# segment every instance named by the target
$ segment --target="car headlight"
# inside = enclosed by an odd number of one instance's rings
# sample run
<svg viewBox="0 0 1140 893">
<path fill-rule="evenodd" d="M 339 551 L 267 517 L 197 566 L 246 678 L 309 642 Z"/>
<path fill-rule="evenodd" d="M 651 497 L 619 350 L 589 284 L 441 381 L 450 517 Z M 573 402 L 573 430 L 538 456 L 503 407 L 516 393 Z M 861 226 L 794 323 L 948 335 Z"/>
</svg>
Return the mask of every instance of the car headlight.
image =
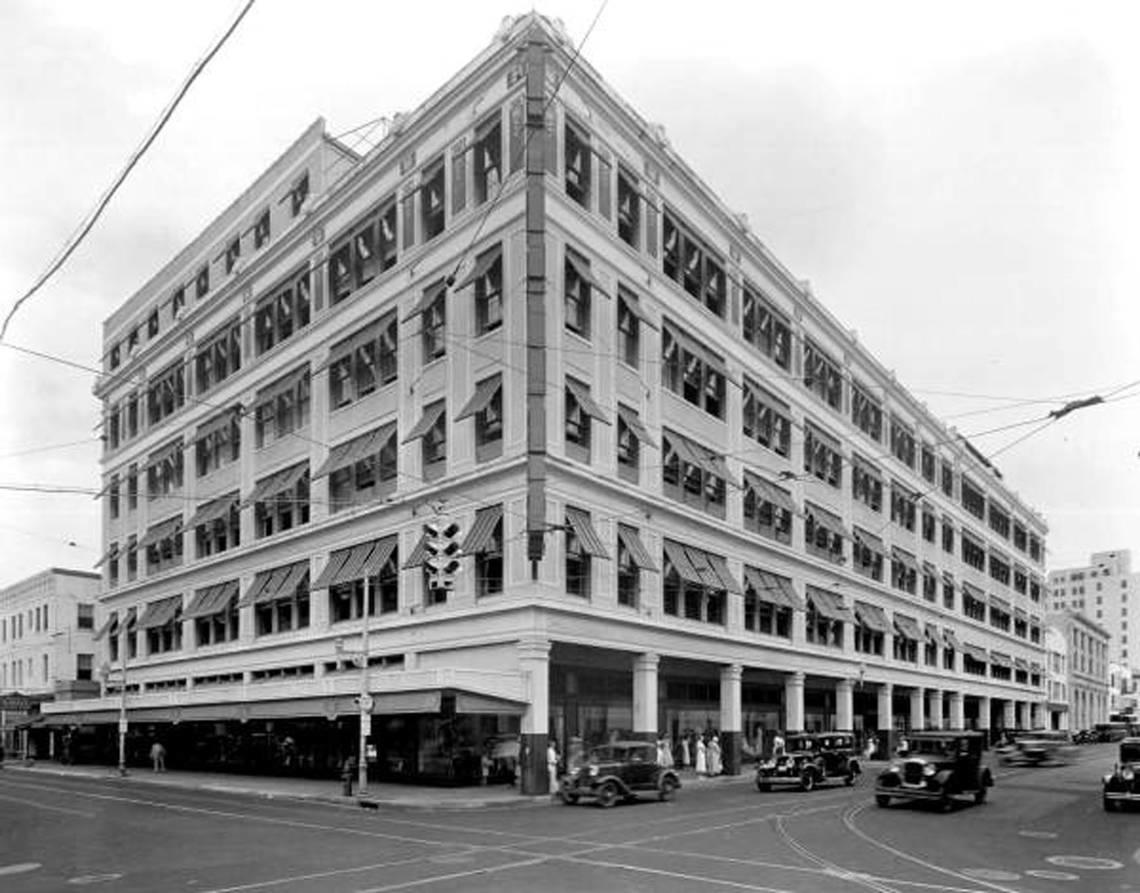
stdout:
<svg viewBox="0 0 1140 893">
<path fill-rule="evenodd" d="M 760 768 L 765 769 L 771 769 L 775 768 L 775 762 L 771 761 L 766 761 L 759 764 Z"/>
<path fill-rule="evenodd" d="M 568 775 L 571 777 L 577 777 L 580 773 L 580 767 L 576 766 L 569 769 Z"/>
<path fill-rule="evenodd" d="M 1123 770 L 1121 774 L 1124 780 L 1131 781 L 1135 775 L 1134 771 L 1130 768 Z"/>
<path fill-rule="evenodd" d="M 591 765 L 588 769 L 588 773 L 590 777 L 596 777 L 599 773 L 599 768 L 595 765 Z"/>
<path fill-rule="evenodd" d="M 936 773 L 936 767 L 932 764 L 927 764 L 923 767 L 922 774 L 927 777 L 933 777 Z"/>
<path fill-rule="evenodd" d="M 892 763 L 889 767 L 888 771 L 898 773 L 902 771 L 901 765 L 897 763 Z"/>
</svg>

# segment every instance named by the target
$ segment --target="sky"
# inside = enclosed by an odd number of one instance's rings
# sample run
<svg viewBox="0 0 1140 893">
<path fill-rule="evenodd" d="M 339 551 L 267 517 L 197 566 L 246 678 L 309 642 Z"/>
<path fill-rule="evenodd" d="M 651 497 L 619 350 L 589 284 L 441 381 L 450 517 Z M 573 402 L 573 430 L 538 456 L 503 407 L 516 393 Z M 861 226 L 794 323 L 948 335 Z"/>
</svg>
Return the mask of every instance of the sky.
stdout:
<svg viewBox="0 0 1140 893">
<path fill-rule="evenodd" d="M 645 119 L 663 124 L 673 147 L 732 210 L 746 214 L 756 235 L 914 394 L 994 460 L 1008 485 L 1045 516 L 1049 569 L 1082 564 L 1097 550 L 1140 549 L 1140 317 L 1136 212 L 1140 202 L 1140 59 L 1133 46 L 1139 15 L 1125 2 L 914 2 L 609 0 L 581 49 L 585 58 Z M 52 566 L 90 570 L 100 555 L 99 505 L 88 495 L 32 493 L 11 489 L 30 485 L 98 489 L 100 445 L 93 373 L 27 354 L 37 350 L 89 368 L 99 365 L 102 321 L 207 225 L 318 116 L 333 136 L 419 105 L 490 42 L 502 19 L 529 7 L 475 0 L 412 5 L 357 0 L 260 0 L 205 71 L 68 264 L 14 317 L 0 352 L 0 588 Z M 5 313 L 50 262 L 129 157 L 187 74 L 244 5 L 234 0 L 161 3 L 127 0 L 7 0 L 0 8 L 0 167 L 7 175 L 0 211 L 0 312 Z M 576 44 L 585 38 L 601 2 L 552 0 L 536 10 L 561 21 Z M 986 435 L 990 429 L 1043 418 L 1069 400 L 1098 394 L 1108 402 L 1070 414 L 1035 433 L 1032 424 Z"/>
</svg>

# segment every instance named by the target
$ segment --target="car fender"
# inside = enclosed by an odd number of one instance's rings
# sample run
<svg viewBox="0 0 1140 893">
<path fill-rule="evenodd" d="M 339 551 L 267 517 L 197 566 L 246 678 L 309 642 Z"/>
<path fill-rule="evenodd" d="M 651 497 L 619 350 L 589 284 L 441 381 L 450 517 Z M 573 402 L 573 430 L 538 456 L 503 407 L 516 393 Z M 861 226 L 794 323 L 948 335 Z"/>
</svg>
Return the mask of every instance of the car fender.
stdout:
<svg viewBox="0 0 1140 893">
<path fill-rule="evenodd" d="M 665 779 L 669 779 L 678 789 L 682 787 L 682 783 L 680 777 L 674 770 L 666 769 L 659 774 L 657 781 L 657 786 L 659 787 Z"/>
<path fill-rule="evenodd" d="M 627 784 L 618 776 L 613 774 L 600 776 L 593 780 L 592 787 L 594 790 L 598 790 L 608 783 L 614 784 L 617 788 L 621 796 L 631 796 L 631 791 Z"/>
<path fill-rule="evenodd" d="M 981 782 L 984 787 L 990 787 L 994 786 L 994 780 L 989 768 L 982 770 Z"/>
<path fill-rule="evenodd" d="M 947 787 L 953 776 L 953 769 L 942 769 L 935 774 L 934 778 L 940 786 L 944 788 Z"/>
<path fill-rule="evenodd" d="M 848 770 L 851 774 L 858 775 L 862 773 L 861 765 L 857 759 L 851 759 L 848 764 Z"/>
</svg>

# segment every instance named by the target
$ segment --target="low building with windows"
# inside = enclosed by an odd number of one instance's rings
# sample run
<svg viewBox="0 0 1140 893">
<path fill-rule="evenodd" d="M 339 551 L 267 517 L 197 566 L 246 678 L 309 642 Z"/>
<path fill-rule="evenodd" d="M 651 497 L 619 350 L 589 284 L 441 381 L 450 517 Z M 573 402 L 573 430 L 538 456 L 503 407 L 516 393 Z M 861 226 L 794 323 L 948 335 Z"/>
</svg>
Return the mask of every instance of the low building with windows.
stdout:
<svg viewBox="0 0 1140 893">
<path fill-rule="evenodd" d="M 884 743 L 901 729 L 1038 726 L 1043 698 L 1043 519 L 961 435 L 938 420 L 783 266 L 671 148 L 662 128 L 643 119 L 576 53 L 559 25 L 532 13 L 506 22 L 491 45 L 361 157 L 313 125 L 210 226 L 105 321 L 104 373 L 95 388 L 105 406 L 103 642 L 114 671 L 103 697 L 75 712 L 56 706 L 51 721 L 77 723 L 107 746 L 124 690 L 135 744 L 162 735 L 172 765 L 237 764 L 330 774 L 355 750 L 361 721 L 370 724 L 376 778 L 476 781 L 484 752 L 506 773 L 519 760 L 523 790 L 545 791 L 547 738 L 569 754 L 615 734 L 683 741 L 718 732 L 729 771 L 776 730 L 874 730 Z M 447 572 L 448 552 L 459 547 L 459 572 Z"/>
<path fill-rule="evenodd" d="M 1064 681 L 1068 704 L 1069 728 L 1075 730 L 1088 729 L 1099 723 L 1107 722 L 1111 708 L 1109 662 L 1108 658 L 1110 637 L 1107 630 L 1079 611 L 1063 611 L 1047 615 L 1045 622 L 1048 630 L 1063 639 L 1067 653 L 1064 669 Z"/>
<path fill-rule="evenodd" d="M 0 743 L 7 754 L 37 753 L 45 756 L 56 751 L 55 734 L 44 727 L 39 705 L 52 700 L 65 701 L 98 693 L 94 679 L 96 650 L 94 643 L 97 599 L 101 588 L 100 574 L 59 568 L 51 568 L 0 590 Z"/>
</svg>

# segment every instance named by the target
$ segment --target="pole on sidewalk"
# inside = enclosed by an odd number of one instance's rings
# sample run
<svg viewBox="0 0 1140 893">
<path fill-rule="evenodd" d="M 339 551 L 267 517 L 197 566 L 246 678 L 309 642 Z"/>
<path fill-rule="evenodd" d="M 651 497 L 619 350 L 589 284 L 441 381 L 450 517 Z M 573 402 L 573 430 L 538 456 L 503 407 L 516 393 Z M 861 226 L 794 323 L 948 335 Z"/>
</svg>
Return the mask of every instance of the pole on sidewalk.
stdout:
<svg viewBox="0 0 1140 893">
<path fill-rule="evenodd" d="M 365 572 L 361 653 L 361 682 L 359 702 L 360 714 L 359 735 L 358 782 L 358 796 L 365 797 L 368 778 L 367 748 L 368 740 L 371 735 L 371 719 L 372 699 L 370 690 L 369 643 L 370 609 L 373 594 L 371 577 L 366 568 Z"/>
</svg>

